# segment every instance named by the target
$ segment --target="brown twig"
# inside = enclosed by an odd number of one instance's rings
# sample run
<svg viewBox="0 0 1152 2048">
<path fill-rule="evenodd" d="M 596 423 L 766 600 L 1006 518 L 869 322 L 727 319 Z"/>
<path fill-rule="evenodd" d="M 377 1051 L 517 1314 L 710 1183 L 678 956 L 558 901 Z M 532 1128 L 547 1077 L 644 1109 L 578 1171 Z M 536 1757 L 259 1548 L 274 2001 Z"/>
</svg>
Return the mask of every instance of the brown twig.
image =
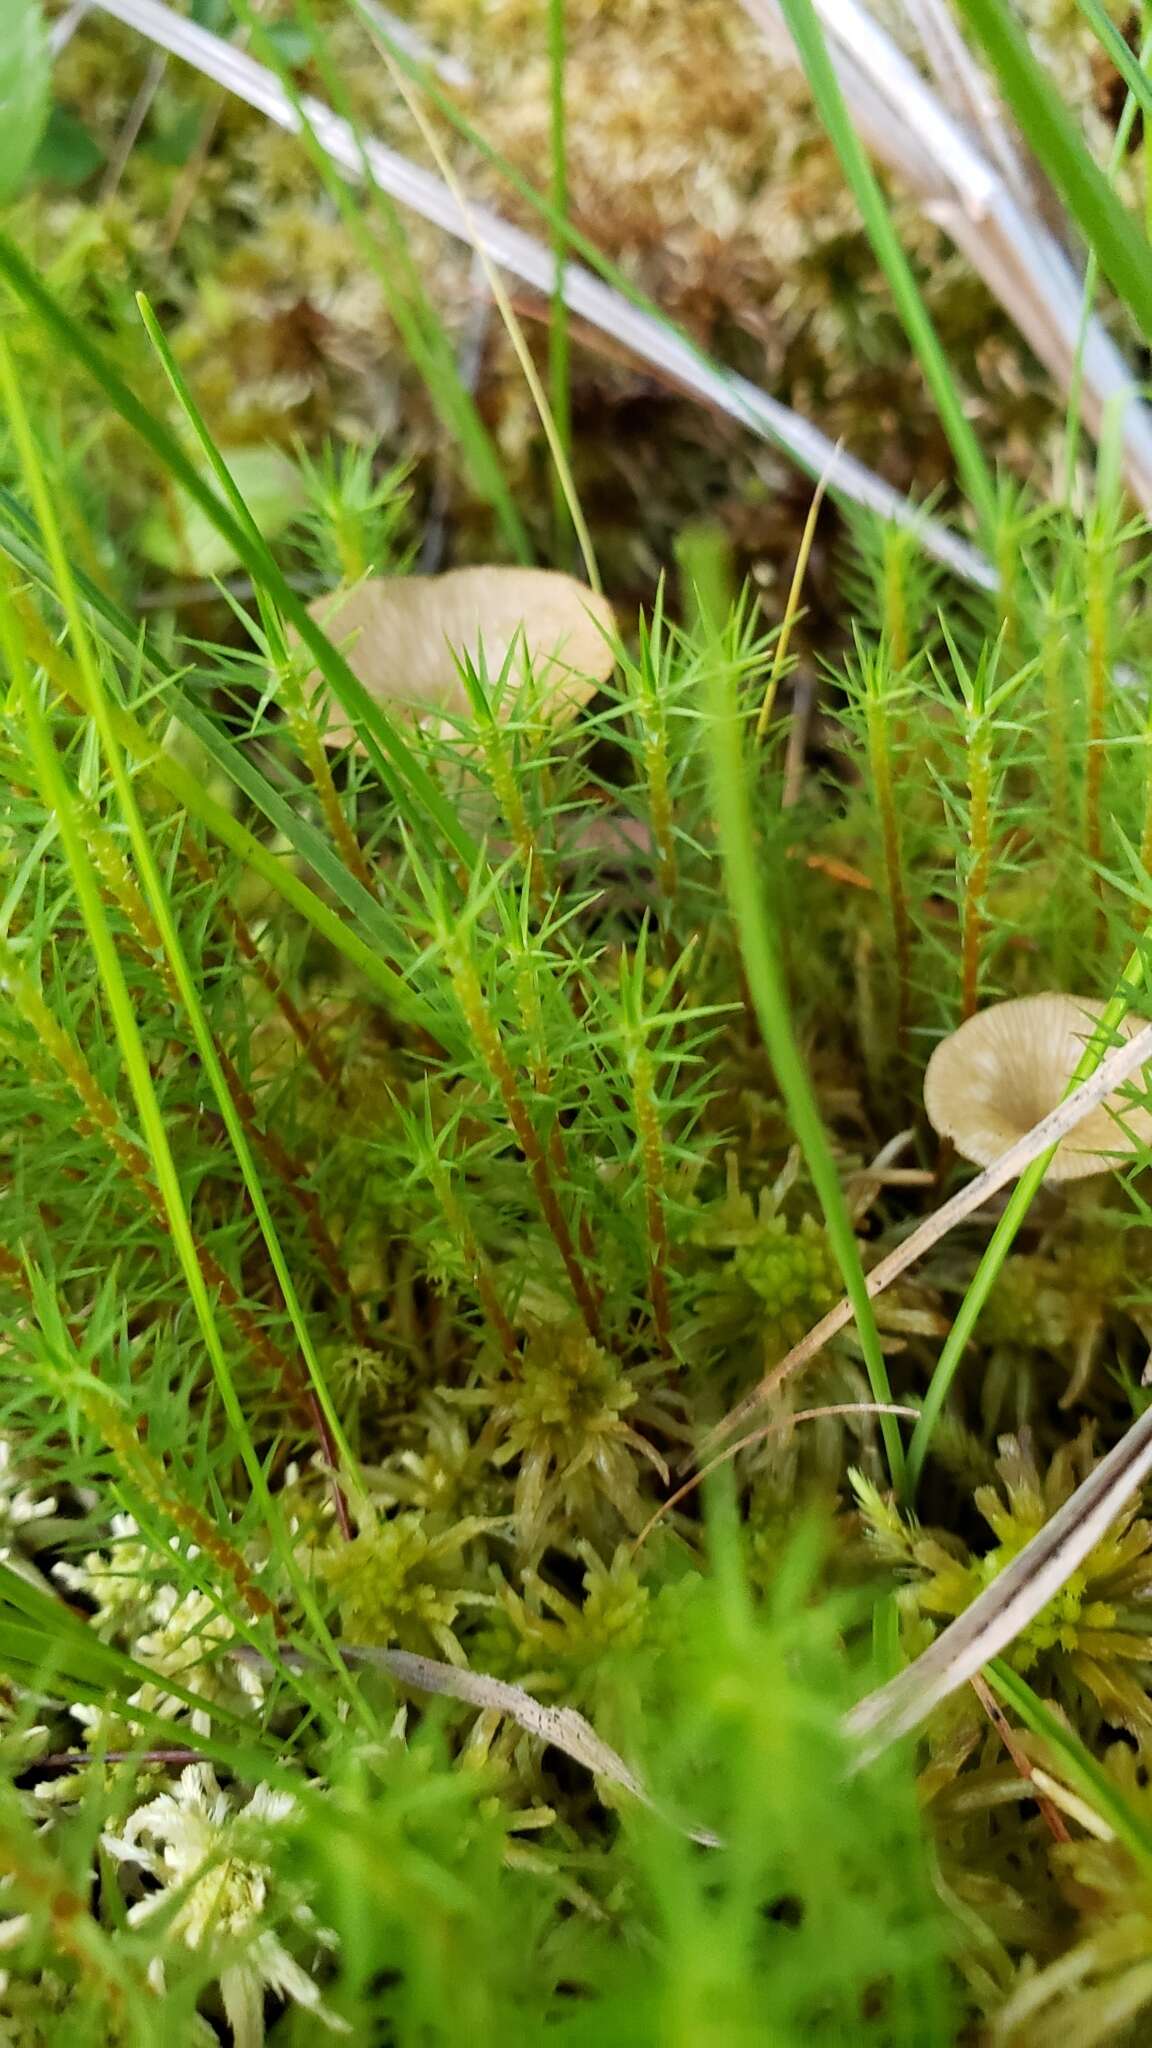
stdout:
<svg viewBox="0 0 1152 2048">
<path fill-rule="evenodd" d="M 785 1433 L 800 1423 L 844 1415 L 890 1415 L 918 1420 L 920 1410 L 906 1405 L 863 1402 L 831 1404 L 797 1412 L 753 1432 L 729 1445 L 706 1465 L 700 1468 L 663 1503 L 648 1521 L 632 1545 L 632 1555 L 637 1551 L 660 1520 L 703 1483 L 714 1471 L 741 1451 L 773 1436 Z"/>
<path fill-rule="evenodd" d="M 1033 1784 L 1035 1774 L 1034 1767 L 1019 1742 L 999 1703 L 984 1678 L 978 1672 L 969 1682 L 988 1717 L 996 1728 L 1012 1761 L 1021 1777 L 1033 1787 L 1033 1795 L 1054 1839 L 1066 1843 L 1072 1839 L 1063 1816 L 1048 1795 Z"/>
</svg>

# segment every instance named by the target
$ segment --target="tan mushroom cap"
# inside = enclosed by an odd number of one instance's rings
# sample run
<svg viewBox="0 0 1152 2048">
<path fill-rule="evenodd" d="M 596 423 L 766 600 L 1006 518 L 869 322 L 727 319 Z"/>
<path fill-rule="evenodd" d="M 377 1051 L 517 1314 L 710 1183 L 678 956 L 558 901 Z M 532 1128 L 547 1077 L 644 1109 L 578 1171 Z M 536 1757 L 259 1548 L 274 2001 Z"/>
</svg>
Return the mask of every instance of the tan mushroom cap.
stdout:
<svg viewBox="0 0 1152 2048">
<path fill-rule="evenodd" d="M 986 1167 L 1059 1103 L 1106 1004 L 1095 999 L 1059 993 L 1048 993 L 996 1003 L 970 1018 L 935 1048 L 925 1073 L 924 1100 L 930 1123 L 967 1159 Z M 1109 1170 L 1141 1144 L 1152 1146 L 1152 1113 L 1136 1106 L 1122 1089 L 1106 1097 L 1060 1144 L 1044 1178 L 1049 1182 L 1070 1180 Z M 1129 1040 L 1148 1020 L 1128 1015 L 1117 1036 Z"/>
<path fill-rule="evenodd" d="M 615 616 L 607 600 L 561 572 L 506 567 L 468 567 L 438 575 L 369 579 L 346 591 L 333 591 L 310 603 L 309 612 L 343 654 L 370 696 L 420 721 L 440 713 L 467 720 L 471 708 L 457 662 L 466 656 L 494 689 L 511 649 L 515 649 L 500 704 L 506 717 L 530 671 L 550 722 L 562 724 L 592 697 L 614 668 Z M 332 747 L 358 743 L 341 707 L 333 703 L 323 739 Z"/>
</svg>

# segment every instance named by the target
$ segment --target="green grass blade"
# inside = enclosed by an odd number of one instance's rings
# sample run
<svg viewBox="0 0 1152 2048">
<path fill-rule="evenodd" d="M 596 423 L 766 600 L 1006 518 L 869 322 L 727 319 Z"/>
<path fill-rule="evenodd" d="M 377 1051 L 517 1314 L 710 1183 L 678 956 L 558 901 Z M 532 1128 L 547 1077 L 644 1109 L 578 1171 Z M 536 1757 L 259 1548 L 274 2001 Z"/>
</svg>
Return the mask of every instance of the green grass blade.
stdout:
<svg viewBox="0 0 1152 2048">
<path fill-rule="evenodd" d="M 0 1670 L 10 1679 L 41 1689 L 59 1689 L 71 1698 L 105 1704 L 111 1699 L 126 1701 L 143 1686 L 154 1689 L 155 1673 L 103 1639 L 71 1612 L 64 1602 L 35 1586 L 0 1559 Z M 184 1685 L 176 1673 L 165 1676 L 165 1688 L 186 1705 L 251 1738 L 252 1727 L 217 1701 L 208 1701 Z M 132 1709 L 134 1719 L 161 1724 L 170 1739 L 171 1726 L 138 1702 Z"/>
<path fill-rule="evenodd" d="M 0 375 L 7 387 L 9 411 L 56 579 L 56 586 L 68 624 L 77 666 L 86 681 L 94 720 L 144 888 L 176 980 L 201 1061 L 211 1083 L 264 1239 L 309 1376 L 348 1479 L 363 1498 L 363 1481 L 332 1402 L 247 1137 L 222 1069 L 194 978 L 173 917 L 170 902 L 110 715 L 111 705 L 102 683 L 100 663 L 92 646 L 61 531 L 57 525 L 47 484 L 37 456 L 26 415 L 12 410 L 13 387 L 0 360 Z"/>
<path fill-rule="evenodd" d="M 995 527 L 995 486 L 977 439 L 967 419 L 960 392 L 897 235 L 877 179 L 848 112 L 812 0 L 781 0 L 781 9 L 799 53 L 822 122 L 838 154 L 875 253 L 885 273 L 908 338 L 918 358 L 955 457 L 962 484 L 989 535 Z"/>
<path fill-rule="evenodd" d="M 818 1106 L 792 1026 L 777 942 L 769 921 L 762 873 L 758 871 L 740 716 L 732 673 L 717 651 L 711 736 L 715 813 L 729 896 L 756 1012 L 775 1075 L 822 1210 L 830 1242 L 853 1307 L 871 1389 L 877 1403 L 892 1403 L 892 1394 L 856 1238 Z M 896 1417 L 887 1415 L 880 1422 L 892 1481 L 899 1486 L 904 1472 L 904 1453 Z"/>
<path fill-rule="evenodd" d="M 229 1419 L 256 1495 L 271 1508 L 266 1478 L 238 1399 L 210 1295 L 200 1267 L 176 1167 L 133 1006 L 76 809 L 24 653 L 18 625 L 5 594 L 0 594 L 0 638 L 26 729 L 29 748 L 48 811 L 55 818 L 111 1016 L 175 1246 Z M 36 461 L 9 354 L 0 343 L 0 391 L 29 480 L 35 491 Z"/>
<path fill-rule="evenodd" d="M 144 1138 L 180 1265 L 235 1444 L 256 1500 L 317 1641 L 325 1648 L 346 1692 L 358 1702 L 360 1694 L 349 1684 L 310 1585 L 297 1561 L 294 1544 L 270 1491 L 265 1470 L 244 1414 L 195 1242 L 184 1194 L 137 1019 L 78 812 L 26 659 L 17 617 L 4 590 L 0 590 L 0 642 L 13 682 L 44 804 L 56 821 Z M 69 588 L 67 552 L 55 523 L 8 349 L 0 340 L 0 393 L 67 609 Z M 120 792 L 129 785 L 111 726 L 103 715 L 108 708 L 79 610 L 73 606 L 73 625 L 80 625 L 77 662 L 86 669 L 93 716 Z M 262 1648 L 239 1612 L 236 1627 Z"/>
<path fill-rule="evenodd" d="M 300 136 L 317 173 L 362 256 L 366 267 L 377 279 L 391 318 L 446 430 L 458 444 L 476 490 L 493 509 L 510 552 L 517 561 L 530 566 L 536 558 L 531 539 L 508 483 L 498 450 L 462 373 L 451 340 L 426 291 L 398 208 L 375 179 L 368 153 L 361 148 L 361 172 L 385 237 L 383 254 L 364 221 L 362 210 L 316 136 L 308 108 L 274 39 L 247 0 L 235 0 L 236 9 L 249 31 L 253 50 L 276 76 L 298 116 Z M 294 14 L 310 41 L 312 60 L 334 110 L 345 120 L 359 147 L 359 131 L 345 83 L 307 0 L 296 0 Z"/>
<path fill-rule="evenodd" d="M 139 665 L 166 711 L 188 730 L 226 779 L 243 793 L 347 910 L 361 929 L 353 932 L 281 857 L 272 852 L 225 806 L 217 802 L 194 775 L 122 706 L 111 702 L 108 710 L 119 743 L 159 787 L 251 868 L 328 943 L 350 960 L 382 995 L 396 1015 L 436 1034 L 444 1025 L 413 992 L 409 983 L 386 964 L 403 949 L 397 924 L 336 856 L 329 842 L 290 803 L 184 690 L 160 669 L 134 634 L 131 620 L 76 569 L 73 578 L 86 615 L 100 620 L 101 636 L 128 668 Z M 40 547 L 38 529 L 15 500 L 0 487 L 0 550 L 56 600 L 55 584 Z M 69 676 L 78 702 L 87 710 L 88 697 L 83 678 L 73 665 Z"/>
<path fill-rule="evenodd" d="M 1083 233 L 1104 274 L 1134 316 L 1146 340 L 1152 340 L 1152 262 L 1146 237 L 1115 195 L 1070 116 L 1056 88 L 1030 48 L 1025 29 L 1003 0 L 959 0 L 961 14 L 988 58 L 1006 98 L 1030 146 Z"/>
<path fill-rule="evenodd" d="M 1078 1739 L 1065 1716 L 1053 1713 L 1022 1676 L 1000 1658 L 986 1667 L 986 1675 L 993 1688 L 1030 1731 L 1042 1737 L 1058 1757 L 1069 1782 L 1124 1843 L 1146 1872 L 1152 1874 L 1152 1831 L 1124 1799 L 1111 1777 Z"/>
<path fill-rule="evenodd" d="M 5 0 L 0 15 L 0 201 L 6 200 L 17 190 L 31 162 L 47 117 L 50 92 L 50 56 L 40 0 Z"/>
<path fill-rule="evenodd" d="M 1142 59 L 1130 46 L 1098 0 L 1077 0 L 1077 6 L 1091 27 L 1132 97 L 1144 113 L 1152 113 L 1152 83 L 1144 71 Z"/>
<path fill-rule="evenodd" d="M 366 936 L 350 929 L 328 904 L 294 873 L 290 863 L 273 852 L 204 788 L 202 782 L 121 706 L 109 704 L 109 718 L 119 743 L 159 787 L 258 874 L 327 941 L 357 967 L 386 1000 L 395 1013 L 437 1034 L 441 1022 L 387 963 L 378 949 L 394 950 L 397 936 L 391 921 L 344 866 L 324 838 L 296 814 L 249 761 L 219 734 L 213 723 L 173 687 L 164 695 L 180 718 L 234 783 L 252 798 L 361 924 Z M 91 695 L 75 667 L 70 672 L 70 687 L 80 707 L 91 716 Z"/>
<path fill-rule="evenodd" d="M 412 814 L 406 795 L 417 799 L 416 816 L 425 818 L 463 861 L 472 866 L 479 851 L 440 788 L 311 617 L 264 548 L 253 544 L 249 531 L 206 483 L 173 435 L 135 396 L 101 351 L 44 286 L 8 237 L 0 232 L 0 276 L 43 328 L 78 361 L 102 390 L 115 410 L 148 446 L 166 472 L 192 498 L 226 540 L 257 586 L 263 586 L 310 651 L 338 701 L 353 719 L 379 774 L 407 816 Z"/>
<path fill-rule="evenodd" d="M 565 0 L 548 0 L 548 48 L 550 73 L 551 205 L 559 224 L 567 221 L 568 195 L 566 79 L 567 14 Z M 550 402 L 557 435 L 569 464 L 572 453 L 569 322 L 564 280 L 567 237 L 559 225 L 551 233 L 556 275 L 550 302 L 549 348 Z M 558 476 L 552 476 L 554 536 L 558 550 L 567 527 L 567 510 Z"/>
</svg>

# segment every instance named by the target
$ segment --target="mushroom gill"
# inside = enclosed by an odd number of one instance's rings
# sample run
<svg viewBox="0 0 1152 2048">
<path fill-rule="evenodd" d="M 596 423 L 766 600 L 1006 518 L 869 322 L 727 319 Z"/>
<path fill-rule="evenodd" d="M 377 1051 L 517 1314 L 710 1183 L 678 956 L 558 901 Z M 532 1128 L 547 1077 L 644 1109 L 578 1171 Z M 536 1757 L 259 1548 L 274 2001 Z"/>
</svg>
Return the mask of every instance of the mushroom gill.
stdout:
<svg viewBox="0 0 1152 2048">
<path fill-rule="evenodd" d="M 1062 1100 L 1088 1041 L 1108 1006 L 1097 999 L 1052 992 L 997 1003 L 971 1017 L 934 1049 L 924 1078 L 924 1102 L 932 1127 L 970 1161 L 986 1167 Z M 1060 1144 L 1044 1178 L 1050 1182 L 1079 1178 L 1112 1169 L 1143 1145 L 1152 1147 L 1152 1114 L 1120 1090 L 1107 1097 Z M 1129 1039 L 1147 1020 L 1129 1014 L 1116 1036 Z"/>
</svg>

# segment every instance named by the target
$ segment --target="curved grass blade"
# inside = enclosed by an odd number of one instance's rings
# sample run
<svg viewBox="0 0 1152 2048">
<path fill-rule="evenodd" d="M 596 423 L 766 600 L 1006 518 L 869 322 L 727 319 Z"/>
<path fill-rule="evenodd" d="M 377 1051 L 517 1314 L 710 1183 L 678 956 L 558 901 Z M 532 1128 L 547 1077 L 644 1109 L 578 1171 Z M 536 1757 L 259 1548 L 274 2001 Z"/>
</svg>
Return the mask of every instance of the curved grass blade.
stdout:
<svg viewBox="0 0 1152 2048">
<path fill-rule="evenodd" d="M 857 1242 L 819 1110 L 793 1030 L 775 936 L 769 922 L 761 876 L 757 870 L 740 715 L 732 673 L 717 649 L 711 736 L 715 811 L 727 886 L 749 984 L 761 1030 L 795 1135 L 803 1152 L 845 1286 L 855 1310 L 866 1369 L 874 1400 L 891 1411 L 893 1400 Z M 903 1446 L 895 1416 L 886 1412 L 880 1422 L 892 1481 L 899 1486 L 904 1472 Z"/>
<path fill-rule="evenodd" d="M 120 744 L 167 795 L 263 878 L 318 934 L 353 963 L 388 1002 L 395 1014 L 442 1038 L 445 1025 L 386 962 L 402 950 L 400 931 L 386 911 L 339 859 L 329 843 L 261 773 L 254 761 L 223 734 L 213 720 L 152 660 L 126 616 L 77 569 L 73 574 L 86 616 L 99 618 L 102 638 L 129 668 L 139 667 L 168 713 L 189 731 L 226 778 L 245 795 L 354 918 L 364 936 L 350 930 L 319 895 L 204 788 L 203 783 L 118 703 L 109 701 L 109 716 Z M 39 546 L 38 528 L 0 487 L 0 552 L 28 573 L 55 602 L 56 588 Z M 44 635 L 45 644 L 31 649 L 83 710 L 90 711 L 87 687 L 79 671 Z M 21 620 L 26 636 L 35 626 L 26 614 Z"/>
<path fill-rule="evenodd" d="M 1152 340 L 1152 266 L 1147 239 L 1118 199 L 1066 110 L 1059 93 L 1030 48 L 1024 27 L 1003 0 L 958 0 L 961 14 L 985 53 L 1025 137 L 1095 253 L 1101 269 L 1136 320 L 1146 340 Z"/>
<path fill-rule="evenodd" d="M 170 1227 L 174 1247 L 237 1450 L 266 1523 L 317 1642 L 335 1655 L 329 1632 L 268 1485 L 267 1476 L 241 1404 L 216 1315 L 215 1306 L 199 1258 L 181 1182 L 129 990 L 77 811 L 28 665 L 15 610 L 0 589 L 0 646 L 10 671 L 43 801 L 57 824 L 149 1158 Z M 8 349 L 0 339 L 0 393 L 50 551 L 61 565 L 67 605 L 67 562 L 58 533 L 54 535 L 26 415 Z M 94 719 L 99 730 L 105 702 L 94 674 L 88 677 Z M 115 739 L 106 721 L 100 736 L 112 761 L 116 758 Z M 77 655 L 83 662 L 88 644 L 82 633 Z M 237 1613 L 237 1631 L 248 1635 L 248 1623 Z"/>
<path fill-rule="evenodd" d="M 395 204 L 374 176 L 370 154 L 361 147 L 361 174 L 384 234 L 383 252 L 312 126 L 306 99 L 299 94 L 292 74 L 256 10 L 237 0 L 235 4 L 256 49 L 262 50 L 298 120 L 299 133 L 315 169 L 366 264 L 379 283 L 388 312 L 444 426 L 458 444 L 478 494 L 492 506 L 508 548 L 517 561 L 530 566 L 536 558 L 530 535 L 516 504 L 497 449 L 447 333 L 424 286 L 420 268 L 412 254 L 403 220 Z M 337 111 L 353 135 L 357 133 L 346 85 L 310 10 L 298 0 L 294 11 L 311 43 L 311 61 Z M 427 61 L 426 53 L 413 50 L 402 25 L 388 16 L 388 35 L 399 37 L 415 61 Z"/>
<path fill-rule="evenodd" d="M 10 420 L 45 541 L 75 653 L 76 666 L 85 678 L 95 723 L 138 870 L 177 985 L 205 1072 L 211 1083 L 247 1188 L 321 1412 L 341 1459 L 344 1473 L 363 1499 L 365 1488 L 325 1379 L 263 1189 L 244 1127 L 233 1100 L 172 913 L 171 906 L 109 713 L 111 708 L 73 580 L 68 556 L 25 413 L 0 348 L 0 385 L 4 388 Z"/>
<path fill-rule="evenodd" d="M 143 1686 L 154 1689 L 157 1673 L 105 1641 L 62 1601 L 34 1585 L 0 1559 L 0 1668 L 9 1679 L 38 1693 L 59 1691 L 71 1699 L 106 1706 L 111 1699 L 124 1703 Z M 164 1690 L 201 1715 L 251 1737 L 252 1728 L 217 1699 L 209 1701 L 184 1685 L 177 1674 L 165 1673 Z M 132 1717 L 144 1725 L 159 1724 L 171 1739 L 171 1723 L 137 1703 L 132 1708 Z"/>
<path fill-rule="evenodd" d="M 98 347 L 50 293 L 7 236 L 0 231 L 0 275 L 12 293 L 99 386 L 115 410 L 140 437 L 166 471 L 187 492 L 229 544 L 258 587 L 263 586 L 313 656 L 333 694 L 354 723 L 384 783 L 407 818 L 412 818 L 411 798 L 416 798 L 416 810 L 469 867 L 478 859 L 478 849 L 439 787 L 315 622 L 279 570 L 265 546 L 206 483 L 175 437 L 137 398 Z"/>
</svg>

